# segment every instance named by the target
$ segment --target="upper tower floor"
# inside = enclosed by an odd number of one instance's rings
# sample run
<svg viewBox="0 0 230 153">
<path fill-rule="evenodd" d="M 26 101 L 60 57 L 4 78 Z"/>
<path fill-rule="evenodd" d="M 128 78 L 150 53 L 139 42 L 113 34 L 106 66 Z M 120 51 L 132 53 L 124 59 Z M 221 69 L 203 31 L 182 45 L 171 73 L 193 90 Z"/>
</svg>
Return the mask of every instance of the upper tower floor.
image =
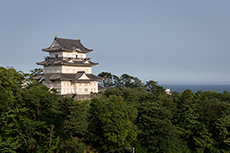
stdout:
<svg viewBox="0 0 230 153">
<path fill-rule="evenodd" d="M 50 47 L 42 49 L 43 51 L 48 52 L 49 52 L 49 56 L 45 57 L 45 60 L 41 62 L 37 62 L 38 65 L 43 65 L 44 67 L 45 73 L 53 73 L 57 72 L 66 73 L 75 73 L 78 71 L 84 71 L 87 73 L 92 73 L 91 67 L 99 64 L 93 62 L 88 58 L 86 57 L 86 53 L 94 51 L 91 49 L 86 48 L 82 45 L 79 39 L 78 40 L 61 38 L 55 37 L 54 41 L 53 42 L 50 46 Z"/>
<path fill-rule="evenodd" d="M 79 39 L 75 40 L 76 39 L 68 39 L 55 37 L 53 42 L 50 47 L 42 49 L 43 51 L 48 52 L 50 57 L 54 57 L 59 58 L 59 57 L 68 58 L 78 58 L 82 59 L 86 58 L 86 53 L 94 51 L 91 49 L 89 49 L 83 46 Z"/>
</svg>

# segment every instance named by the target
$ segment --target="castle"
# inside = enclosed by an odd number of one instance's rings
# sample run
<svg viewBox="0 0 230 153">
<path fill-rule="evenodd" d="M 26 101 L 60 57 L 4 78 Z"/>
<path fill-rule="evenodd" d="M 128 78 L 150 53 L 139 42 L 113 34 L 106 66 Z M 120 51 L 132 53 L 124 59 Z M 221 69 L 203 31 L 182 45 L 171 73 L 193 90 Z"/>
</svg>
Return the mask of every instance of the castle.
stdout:
<svg viewBox="0 0 230 153">
<path fill-rule="evenodd" d="M 53 42 L 50 47 L 41 50 L 49 53 L 49 56 L 45 57 L 45 60 L 41 62 L 37 62 L 38 65 L 44 65 L 44 74 L 34 77 L 35 80 L 37 80 L 51 89 L 54 88 L 56 89 L 59 95 L 65 95 L 69 94 L 78 95 L 90 95 L 90 93 L 98 93 L 98 80 L 102 80 L 103 78 L 96 76 L 92 74 L 92 66 L 98 65 L 98 63 L 95 63 L 90 60 L 91 59 L 86 57 L 86 53 L 92 52 L 94 50 L 86 48 L 82 45 L 80 40 L 71 39 L 67 39 L 55 37 Z"/>
</svg>

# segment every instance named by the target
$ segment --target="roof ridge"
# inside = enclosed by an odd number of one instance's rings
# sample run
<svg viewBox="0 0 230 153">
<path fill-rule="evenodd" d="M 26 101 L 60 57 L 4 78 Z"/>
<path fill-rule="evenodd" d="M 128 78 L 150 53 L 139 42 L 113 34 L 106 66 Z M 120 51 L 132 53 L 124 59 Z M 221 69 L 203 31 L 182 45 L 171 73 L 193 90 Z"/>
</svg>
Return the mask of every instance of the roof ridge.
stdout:
<svg viewBox="0 0 230 153">
<path fill-rule="evenodd" d="M 74 39 L 66 38 L 55 37 L 54 40 L 58 39 L 71 40 L 77 41 L 75 40 L 80 41 L 79 37 L 78 39 Z"/>
</svg>

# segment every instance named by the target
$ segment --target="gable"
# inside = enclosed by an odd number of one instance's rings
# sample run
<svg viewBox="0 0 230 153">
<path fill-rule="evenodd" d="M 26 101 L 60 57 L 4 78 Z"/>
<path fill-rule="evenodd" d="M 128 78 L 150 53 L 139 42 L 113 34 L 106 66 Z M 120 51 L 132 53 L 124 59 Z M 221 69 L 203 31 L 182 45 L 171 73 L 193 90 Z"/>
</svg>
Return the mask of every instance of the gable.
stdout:
<svg viewBox="0 0 230 153">
<path fill-rule="evenodd" d="M 81 80 L 89 80 L 89 76 L 88 78 L 87 75 L 85 73 L 78 79 Z"/>
<path fill-rule="evenodd" d="M 51 46 L 52 47 L 61 47 L 59 43 L 56 41 L 55 40 Z"/>
</svg>

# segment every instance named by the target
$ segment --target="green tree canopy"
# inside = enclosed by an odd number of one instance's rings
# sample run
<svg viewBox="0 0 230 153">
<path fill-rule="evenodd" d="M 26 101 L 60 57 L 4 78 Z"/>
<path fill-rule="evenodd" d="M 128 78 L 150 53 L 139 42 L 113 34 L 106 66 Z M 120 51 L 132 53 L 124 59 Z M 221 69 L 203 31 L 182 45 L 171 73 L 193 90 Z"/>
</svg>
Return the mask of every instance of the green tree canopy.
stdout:
<svg viewBox="0 0 230 153">
<path fill-rule="evenodd" d="M 108 97 L 103 97 L 102 99 L 98 99 L 96 98 L 92 99 L 90 111 L 91 115 L 90 123 L 89 125 L 90 137 L 91 141 L 93 141 L 96 147 L 97 147 L 102 151 L 111 151 L 116 150 L 123 147 L 130 147 L 132 143 L 132 142 L 136 140 L 137 132 L 137 128 L 134 122 L 136 118 L 137 114 L 137 110 L 132 107 L 127 106 L 122 97 L 113 95 Z"/>
</svg>

